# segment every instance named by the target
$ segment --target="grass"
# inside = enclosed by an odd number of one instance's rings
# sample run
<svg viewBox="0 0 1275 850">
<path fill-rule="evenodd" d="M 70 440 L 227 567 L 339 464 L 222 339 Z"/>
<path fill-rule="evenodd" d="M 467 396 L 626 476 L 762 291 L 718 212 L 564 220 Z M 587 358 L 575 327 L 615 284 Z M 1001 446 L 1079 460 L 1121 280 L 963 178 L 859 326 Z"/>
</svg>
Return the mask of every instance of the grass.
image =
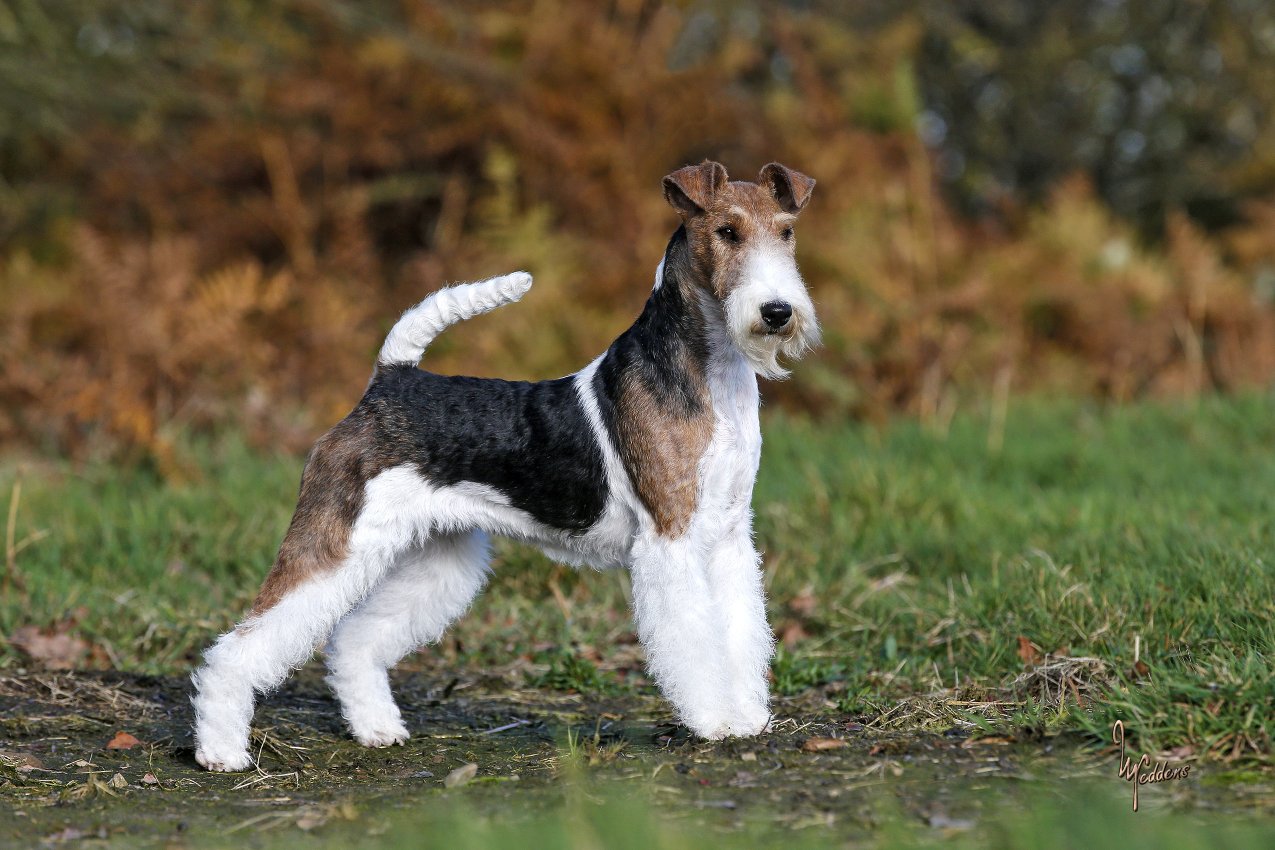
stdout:
<svg viewBox="0 0 1275 850">
<path fill-rule="evenodd" d="M 976 722 L 993 729 L 1078 730 L 1105 741 L 1116 718 L 1143 749 L 1186 747 L 1181 753 L 1265 771 L 1272 766 L 1270 720 L 1275 712 L 1275 396 L 1110 408 L 1067 402 L 1014 402 L 1000 438 L 986 416 L 960 416 L 943 433 L 911 421 L 882 426 L 816 424 L 771 415 L 755 501 L 759 544 L 764 551 L 773 620 L 789 641 L 775 661 L 775 689 L 868 724 L 903 729 Z M 187 447 L 198 477 L 169 484 L 148 469 L 11 458 L 0 467 L 0 500 L 21 482 L 12 538 L 15 543 L 42 533 L 12 559 L 17 574 L 0 607 L 0 635 L 12 635 L 22 625 L 60 625 L 99 649 L 83 662 L 154 675 L 186 671 L 206 644 L 245 610 L 283 532 L 295 495 L 301 459 L 255 453 L 232 436 Z M 492 585 L 465 621 L 421 661 L 494 668 L 522 658 L 541 687 L 585 691 L 646 687 L 632 640 L 623 574 L 573 573 L 518 547 L 504 546 Z M 0 670 L 15 671 L 28 663 L 12 644 L 0 645 Z"/>
<path fill-rule="evenodd" d="M 1185 817 L 1139 816 L 1122 809 L 1120 802 L 1089 787 L 1064 802 L 1045 795 L 1026 795 L 1019 808 L 1006 806 L 984 814 L 984 823 L 976 829 L 965 823 L 938 829 L 918 827 L 886 802 L 871 813 L 877 837 L 869 841 L 832 842 L 816 829 L 807 828 L 779 833 L 760 824 L 753 830 L 729 832 L 721 829 L 711 836 L 711 846 L 725 849 L 776 846 L 804 850 L 849 846 L 890 850 L 897 848 L 944 848 L 950 850 L 1014 850 L 1019 847 L 1040 850 L 1205 850 L 1222 847 L 1244 850 L 1269 847 L 1270 830 L 1255 822 L 1221 820 L 1193 821 Z M 548 850 L 654 848 L 676 850 L 705 847 L 705 835 L 684 822 L 660 818 L 651 802 L 609 797 L 594 801 L 577 792 L 551 811 L 531 816 L 484 814 L 463 805 L 432 805 L 373 836 L 366 835 L 366 826 L 334 830 L 318 839 L 312 835 L 278 846 L 411 848 L 430 846 L 464 849 L 534 847 Z"/>
</svg>

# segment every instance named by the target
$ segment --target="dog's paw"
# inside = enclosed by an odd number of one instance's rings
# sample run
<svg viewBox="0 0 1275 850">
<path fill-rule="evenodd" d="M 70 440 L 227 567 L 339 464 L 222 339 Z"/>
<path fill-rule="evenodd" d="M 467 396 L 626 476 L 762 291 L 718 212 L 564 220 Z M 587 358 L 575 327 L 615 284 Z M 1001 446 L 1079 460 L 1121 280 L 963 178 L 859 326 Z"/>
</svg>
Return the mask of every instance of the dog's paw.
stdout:
<svg viewBox="0 0 1275 850">
<path fill-rule="evenodd" d="M 772 715 L 766 707 L 742 711 L 734 718 L 728 722 L 729 735 L 735 737 L 750 737 L 764 733 L 771 728 Z"/>
<path fill-rule="evenodd" d="M 684 716 L 681 722 L 696 736 L 707 741 L 718 741 L 730 737 L 732 734 L 729 721 L 720 715 L 701 715 L 697 716 Z"/>
<path fill-rule="evenodd" d="M 726 724 L 723 724 L 706 731 L 695 733 L 700 737 L 708 741 L 722 741 L 732 736 L 732 732 L 730 726 Z"/>
<path fill-rule="evenodd" d="M 371 728 L 353 730 L 354 736 L 359 743 L 366 747 L 373 748 L 381 748 L 404 744 L 410 737 L 409 732 L 401 721 L 387 723 Z"/>
<path fill-rule="evenodd" d="M 770 728 L 771 713 L 766 708 L 757 708 L 738 712 L 727 717 L 699 718 L 684 721 L 689 729 L 700 738 L 711 741 L 717 741 L 733 737 L 750 737 L 761 734 Z"/>
<path fill-rule="evenodd" d="M 213 772 L 238 772 L 246 770 L 254 764 L 247 750 L 218 752 L 209 747 L 201 746 L 196 749 L 195 759 L 204 768 Z"/>
</svg>

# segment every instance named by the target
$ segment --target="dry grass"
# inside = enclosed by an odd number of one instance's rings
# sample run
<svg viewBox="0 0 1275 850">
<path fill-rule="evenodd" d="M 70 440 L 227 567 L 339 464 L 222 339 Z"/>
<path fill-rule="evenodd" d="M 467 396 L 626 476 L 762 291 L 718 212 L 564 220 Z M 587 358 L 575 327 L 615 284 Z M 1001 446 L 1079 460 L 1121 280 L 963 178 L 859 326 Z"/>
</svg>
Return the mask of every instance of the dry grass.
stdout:
<svg viewBox="0 0 1275 850">
<path fill-rule="evenodd" d="M 729 28 L 694 51 L 684 40 L 692 13 L 677 6 L 596 5 L 549 0 L 528 15 L 431 1 L 377 25 L 322 3 L 258 11 L 235 36 L 241 59 L 216 79 L 176 62 L 164 82 L 186 105 L 151 104 L 146 132 L 89 110 L 78 143 L 51 147 L 41 174 L 75 198 L 74 206 L 38 240 L 10 244 L 0 261 L 0 439 L 85 455 L 104 450 L 148 457 L 171 478 L 192 473 L 175 448 L 183 431 L 233 425 L 261 443 L 300 449 L 353 405 L 381 335 L 401 309 L 442 284 L 525 267 L 539 280 L 526 302 L 445 334 L 427 357 L 430 369 L 521 378 L 552 377 L 587 363 L 637 313 L 674 218 L 659 195 L 659 178 L 682 164 L 711 154 L 742 178 L 776 158 L 816 176 L 820 186 L 800 231 L 799 257 L 823 317 L 828 343 L 794 382 L 767 388 L 773 401 L 822 413 L 877 417 L 903 409 L 943 430 L 956 409 L 986 397 L 1001 408 L 1014 391 L 1067 391 L 1121 400 L 1148 395 L 1179 396 L 1267 383 L 1275 376 L 1275 298 L 1262 283 L 1272 260 L 1273 206 L 1254 204 L 1248 224 L 1229 233 L 1203 234 L 1181 215 L 1171 218 L 1163 244 L 1150 246 L 1104 209 L 1081 179 L 1063 185 L 1040 210 L 1006 208 L 995 223 L 962 221 L 944 202 L 912 125 L 920 107 L 910 69 L 921 29 L 910 14 L 862 31 L 824 16 L 768 7 L 752 35 Z M 176 48 L 226 23 L 198 3 L 190 12 L 196 25 L 170 34 Z"/>
<path fill-rule="evenodd" d="M 1047 711 L 1062 712 L 1069 704 L 1082 708 L 1110 691 L 1118 679 L 1109 663 L 1099 658 L 1087 657 L 1051 657 L 1023 672 L 1009 684 L 1007 691 L 1019 699 L 1029 699 Z"/>
<path fill-rule="evenodd" d="M 0 698 L 37 702 L 47 706 L 72 710 L 83 714 L 144 719 L 152 717 L 158 709 L 154 701 L 136 696 L 105 679 L 70 673 L 31 672 L 20 676 L 0 676 Z"/>
</svg>

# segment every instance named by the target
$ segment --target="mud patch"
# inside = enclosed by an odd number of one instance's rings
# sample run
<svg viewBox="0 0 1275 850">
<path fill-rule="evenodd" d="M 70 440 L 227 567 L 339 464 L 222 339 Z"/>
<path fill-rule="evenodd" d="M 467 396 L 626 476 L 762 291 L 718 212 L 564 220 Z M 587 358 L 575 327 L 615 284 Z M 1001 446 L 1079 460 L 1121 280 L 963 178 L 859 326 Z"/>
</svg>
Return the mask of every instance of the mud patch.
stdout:
<svg viewBox="0 0 1275 850">
<path fill-rule="evenodd" d="M 0 679 L 0 840 L 18 846 L 92 838 L 125 847 L 177 846 L 240 834 L 247 845 L 276 832 L 355 829 L 366 835 L 432 799 L 460 798 L 475 811 L 532 812 L 559 805 L 570 794 L 641 796 L 671 815 L 732 829 L 764 823 L 767 829 L 822 827 L 844 837 L 873 833 L 883 797 L 933 829 L 959 829 L 977 821 L 984 800 L 1018 793 L 1018 787 L 1110 776 L 1113 794 L 1122 792 L 1111 758 L 1066 739 L 1014 740 L 999 736 L 976 740 L 964 724 L 937 731 L 875 728 L 834 714 L 812 700 L 781 700 L 774 731 L 755 739 L 708 744 L 688 738 L 655 694 L 644 691 L 595 698 L 516 686 L 498 676 L 413 671 L 396 677 L 397 691 L 412 738 L 405 746 L 376 750 L 363 749 L 346 736 L 337 707 L 316 670 L 306 670 L 261 705 L 254 724 L 255 769 L 239 774 L 208 774 L 194 763 L 186 679 L 74 673 Z M 1193 783 L 1163 793 L 1190 797 L 1203 792 Z"/>
</svg>

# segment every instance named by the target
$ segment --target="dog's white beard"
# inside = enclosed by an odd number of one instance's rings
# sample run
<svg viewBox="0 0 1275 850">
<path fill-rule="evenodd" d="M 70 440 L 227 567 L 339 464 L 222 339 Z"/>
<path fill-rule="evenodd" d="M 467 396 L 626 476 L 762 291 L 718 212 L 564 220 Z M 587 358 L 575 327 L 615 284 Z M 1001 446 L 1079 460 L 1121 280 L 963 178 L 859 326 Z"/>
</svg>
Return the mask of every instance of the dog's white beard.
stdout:
<svg viewBox="0 0 1275 850">
<path fill-rule="evenodd" d="M 820 331 L 813 304 L 791 257 L 758 249 L 745 261 L 741 282 L 730 292 L 725 301 L 726 322 L 731 339 L 758 375 L 771 379 L 784 379 L 790 373 L 778 363 L 779 356 L 796 360 L 820 342 Z M 761 305 L 773 301 L 787 302 L 793 309 L 791 323 L 782 333 L 765 334 L 760 312 Z"/>
</svg>

